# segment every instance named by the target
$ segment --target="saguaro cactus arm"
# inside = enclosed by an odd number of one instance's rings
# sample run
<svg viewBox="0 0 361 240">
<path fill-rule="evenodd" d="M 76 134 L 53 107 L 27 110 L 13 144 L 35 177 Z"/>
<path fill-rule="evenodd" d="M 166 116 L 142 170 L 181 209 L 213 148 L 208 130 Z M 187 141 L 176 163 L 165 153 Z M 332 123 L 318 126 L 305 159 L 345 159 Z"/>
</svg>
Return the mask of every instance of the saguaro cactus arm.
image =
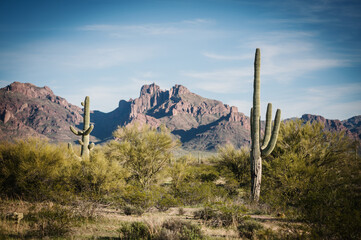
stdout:
<svg viewBox="0 0 361 240">
<path fill-rule="evenodd" d="M 70 130 L 76 135 L 80 136 L 83 135 L 83 132 L 79 130 L 77 130 L 72 126 L 70 126 Z"/>
<path fill-rule="evenodd" d="M 270 103 L 269 102 L 267 106 L 266 119 L 265 130 L 263 142 L 261 149 L 267 148 L 266 147 L 271 137 L 271 133 L 272 119 L 271 121 L 272 115 L 272 104 Z"/>
<path fill-rule="evenodd" d="M 261 154 L 262 156 L 266 156 L 270 154 L 273 150 L 276 144 L 279 131 L 281 115 L 281 110 L 277 108 L 274 124 L 271 138 L 267 145 L 264 149 L 261 149 Z"/>
<path fill-rule="evenodd" d="M 85 135 L 89 135 L 92 131 L 94 127 L 94 125 L 90 125 L 88 129 L 85 130 L 83 134 Z"/>
</svg>

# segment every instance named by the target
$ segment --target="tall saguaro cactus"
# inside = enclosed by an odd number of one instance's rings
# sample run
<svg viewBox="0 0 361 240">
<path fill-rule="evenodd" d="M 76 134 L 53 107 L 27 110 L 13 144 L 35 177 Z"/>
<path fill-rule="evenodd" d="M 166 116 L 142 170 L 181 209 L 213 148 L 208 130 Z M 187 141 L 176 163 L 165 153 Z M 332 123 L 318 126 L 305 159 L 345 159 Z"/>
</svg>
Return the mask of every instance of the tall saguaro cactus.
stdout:
<svg viewBox="0 0 361 240">
<path fill-rule="evenodd" d="M 272 122 L 272 105 L 270 102 L 267 107 L 266 120 L 266 125 L 263 142 L 261 145 L 260 109 L 260 50 L 258 47 L 255 54 L 254 71 L 254 85 L 253 104 L 253 108 L 251 108 L 251 137 L 252 141 L 251 148 L 250 160 L 251 164 L 251 196 L 253 201 L 258 202 L 260 194 L 262 171 L 262 158 L 270 154 L 273 150 L 276 144 L 280 123 L 281 114 L 281 110 L 277 109 L 272 133 L 271 134 Z"/>
<path fill-rule="evenodd" d="M 76 130 L 74 127 L 70 126 L 70 129 L 75 135 L 82 136 L 82 138 L 79 142 L 81 146 L 81 157 L 88 157 L 89 155 L 89 151 L 94 147 L 94 143 L 89 144 L 89 135 L 95 126 L 91 125 L 90 124 L 90 109 L 89 104 L 90 106 L 90 101 L 88 96 L 86 96 L 85 101 L 80 104 L 84 107 L 83 123 L 84 122 L 83 126 L 83 130 Z M 71 144 L 69 144 L 69 148 L 71 148 Z"/>
</svg>

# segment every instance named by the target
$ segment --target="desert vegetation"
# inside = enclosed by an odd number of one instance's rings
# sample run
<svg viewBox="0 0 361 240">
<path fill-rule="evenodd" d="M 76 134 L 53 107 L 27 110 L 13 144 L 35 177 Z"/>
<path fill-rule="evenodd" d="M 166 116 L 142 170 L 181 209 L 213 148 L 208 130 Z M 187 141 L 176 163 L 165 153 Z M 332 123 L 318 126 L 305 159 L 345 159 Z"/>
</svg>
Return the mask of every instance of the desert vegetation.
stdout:
<svg viewBox="0 0 361 240">
<path fill-rule="evenodd" d="M 299 121 L 290 121 L 280 126 L 278 143 L 272 153 L 263 159 L 263 179 L 259 204 L 252 203 L 250 193 L 251 186 L 249 152 L 247 148 L 237 149 L 230 145 L 220 147 L 217 153 L 201 160 L 190 154 L 175 157 L 174 152 L 179 145 L 165 128 L 154 129 L 149 126 L 129 125 L 114 131 L 115 140 L 94 148 L 89 157 L 81 160 L 68 149 L 66 144 L 51 144 L 44 140 L 34 138 L 0 143 L 0 239 L 35 239 L 47 237 L 60 239 L 236 239 L 359 239 L 361 235 L 361 193 L 361 161 L 357 144 L 342 133 L 325 131 L 321 123 L 305 124 Z M 78 154 L 80 147 L 73 150 Z"/>
</svg>

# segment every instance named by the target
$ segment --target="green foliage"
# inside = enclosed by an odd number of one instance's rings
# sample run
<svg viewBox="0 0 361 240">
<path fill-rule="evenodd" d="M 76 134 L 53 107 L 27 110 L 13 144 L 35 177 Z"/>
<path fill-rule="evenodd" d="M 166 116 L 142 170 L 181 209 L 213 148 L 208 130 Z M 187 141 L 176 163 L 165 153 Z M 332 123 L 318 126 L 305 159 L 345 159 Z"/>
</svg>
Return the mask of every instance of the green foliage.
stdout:
<svg viewBox="0 0 361 240">
<path fill-rule="evenodd" d="M 192 205 L 204 203 L 211 202 L 218 198 L 223 198 L 227 196 L 227 193 L 225 189 L 217 186 L 215 182 L 218 178 L 219 174 L 213 166 L 206 165 L 202 164 L 195 164 L 194 159 L 186 157 L 187 158 L 181 158 L 172 164 L 168 170 L 171 177 L 172 177 L 172 181 L 170 185 L 170 191 L 171 195 L 175 197 L 180 202 L 186 205 Z"/>
<path fill-rule="evenodd" d="M 121 239 L 132 240 L 146 240 L 151 239 L 151 235 L 148 228 L 147 224 L 146 224 L 142 222 L 123 222 L 118 230 Z"/>
<path fill-rule="evenodd" d="M 244 205 L 238 205 L 223 203 L 219 203 L 217 204 L 209 205 L 200 210 L 195 212 L 194 215 L 195 218 L 203 220 L 208 226 L 215 227 L 228 227 L 232 226 L 235 227 L 243 220 L 243 216 L 247 209 Z"/>
<path fill-rule="evenodd" d="M 112 135 L 118 140 L 112 141 L 108 144 L 107 156 L 112 159 L 117 159 L 131 174 L 131 178 L 144 189 L 149 188 L 150 185 L 156 181 L 157 175 L 172 159 L 172 150 L 177 146 L 177 142 L 174 142 L 169 132 L 163 127 L 159 130 L 152 128 L 148 125 L 144 125 L 141 127 L 135 124 L 124 127 L 119 127 Z"/>
<path fill-rule="evenodd" d="M 217 155 L 212 160 L 216 163 L 216 167 L 221 174 L 226 180 L 226 184 L 231 186 L 234 181 L 238 182 L 239 187 L 248 188 L 250 184 L 249 157 L 249 149 L 245 148 L 239 150 L 234 148 L 234 146 L 229 144 L 219 148 Z"/>
<path fill-rule="evenodd" d="M 174 219 L 169 219 L 169 220 L 163 223 L 162 225 L 162 229 L 159 236 L 154 239 L 163 240 L 171 239 L 174 240 L 197 240 L 204 239 L 204 237 L 199 226 L 192 224 L 192 223 Z"/>
<path fill-rule="evenodd" d="M 32 138 L 25 140 L 18 140 L 14 142 L 4 142 L 0 143 L 0 194 L 10 197 L 22 197 L 28 199 L 42 200 L 44 199 L 65 197 L 66 191 L 72 190 L 68 182 L 72 174 L 72 164 L 76 161 L 67 150 L 65 146 L 58 146 L 50 144 L 43 140 Z"/>
<path fill-rule="evenodd" d="M 361 195 L 360 191 L 361 175 L 361 158 L 357 155 L 355 143 L 341 133 L 324 131 L 322 123 L 304 124 L 300 121 L 291 121 L 281 125 L 279 143 L 272 154 L 265 163 L 263 187 L 263 200 L 276 208 L 282 208 L 288 211 L 288 215 L 298 217 L 308 223 L 311 227 L 314 237 L 342 239 L 359 239 L 361 235 Z"/>
<path fill-rule="evenodd" d="M 245 220 L 240 223 L 237 228 L 238 230 L 239 235 L 241 238 L 250 239 L 255 239 L 258 234 L 256 233 L 263 229 L 263 227 L 259 222 L 249 219 L 251 220 Z"/>
<path fill-rule="evenodd" d="M 169 208 L 177 206 L 179 203 L 180 202 L 169 193 L 164 191 L 163 190 L 160 196 L 159 195 L 157 202 L 156 200 L 155 206 L 158 210 L 163 212 L 168 210 Z"/>
<path fill-rule="evenodd" d="M 29 222 L 32 230 L 26 235 L 36 237 L 63 236 L 69 233 L 76 220 L 71 210 L 65 208 L 58 205 L 51 207 L 42 207 L 40 210 L 35 208 L 31 209 L 29 213 L 25 215 L 25 221 Z"/>
<path fill-rule="evenodd" d="M 98 198 L 100 197 L 104 199 L 106 196 L 119 194 L 119 191 L 124 188 L 125 184 L 125 178 L 129 175 L 127 171 L 120 165 L 118 161 L 113 160 L 106 158 L 104 152 L 101 148 L 97 148 L 91 153 L 89 158 L 84 158 L 77 166 L 77 173 L 74 177 L 74 183 L 77 189 L 80 193 L 84 195 Z"/>
<path fill-rule="evenodd" d="M 122 199 L 125 204 L 125 206 L 124 210 L 129 213 L 131 213 L 128 215 L 135 214 L 140 215 L 145 211 L 149 209 L 150 207 L 154 205 L 155 200 L 157 196 L 157 192 L 150 189 L 145 190 L 140 187 L 136 185 L 127 185 L 124 189 L 121 194 Z"/>
<path fill-rule="evenodd" d="M 120 235 L 120 239 L 135 240 L 146 240 L 150 239 L 157 240 L 199 240 L 204 239 L 204 237 L 199 226 L 193 224 L 189 222 L 182 221 L 174 219 L 169 219 L 160 226 L 150 226 L 149 224 L 142 222 L 123 222 L 118 230 Z"/>
</svg>

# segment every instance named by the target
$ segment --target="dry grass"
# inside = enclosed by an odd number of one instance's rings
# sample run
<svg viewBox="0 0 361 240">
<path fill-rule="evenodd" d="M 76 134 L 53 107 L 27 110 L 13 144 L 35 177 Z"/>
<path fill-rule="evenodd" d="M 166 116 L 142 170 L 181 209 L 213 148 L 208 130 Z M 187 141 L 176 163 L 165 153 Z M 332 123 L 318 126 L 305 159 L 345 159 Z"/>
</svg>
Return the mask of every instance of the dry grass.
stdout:
<svg viewBox="0 0 361 240">
<path fill-rule="evenodd" d="M 71 231 L 62 239 L 118 239 L 119 235 L 117 231 L 120 228 L 121 222 L 131 222 L 138 221 L 145 222 L 149 227 L 150 233 L 157 233 L 160 229 L 161 224 L 170 219 L 176 219 L 190 222 L 201 225 L 202 233 L 209 239 L 239 239 L 237 230 L 232 228 L 212 228 L 205 225 L 199 220 L 193 218 L 193 213 L 201 208 L 189 208 L 185 207 L 180 210 L 180 208 L 171 208 L 165 212 L 160 212 L 155 209 L 140 216 L 127 216 L 119 209 L 112 208 L 102 205 L 97 205 L 93 211 L 88 210 L 95 216 L 91 220 L 82 222 L 71 227 Z M 28 232 L 32 230 L 32 226 L 24 219 L 18 224 L 14 221 L 7 218 L 8 214 L 15 212 L 21 212 L 25 215 L 31 211 L 35 211 L 46 208 L 51 208 L 53 203 L 49 202 L 37 203 L 31 203 L 23 201 L 0 200 L 0 239 L 22 239 L 26 237 Z M 278 230 L 280 224 L 285 221 L 274 217 L 258 215 L 252 215 L 251 217 L 257 220 L 266 228 L 274 230 Z M 81 211 L 85 211 L 85 208 L 90 208 L 91 206 L 84 203 L 79 203 L 78 207 Z M 26 239 L 37 239 L 30 236 Z"/>
</svg>

